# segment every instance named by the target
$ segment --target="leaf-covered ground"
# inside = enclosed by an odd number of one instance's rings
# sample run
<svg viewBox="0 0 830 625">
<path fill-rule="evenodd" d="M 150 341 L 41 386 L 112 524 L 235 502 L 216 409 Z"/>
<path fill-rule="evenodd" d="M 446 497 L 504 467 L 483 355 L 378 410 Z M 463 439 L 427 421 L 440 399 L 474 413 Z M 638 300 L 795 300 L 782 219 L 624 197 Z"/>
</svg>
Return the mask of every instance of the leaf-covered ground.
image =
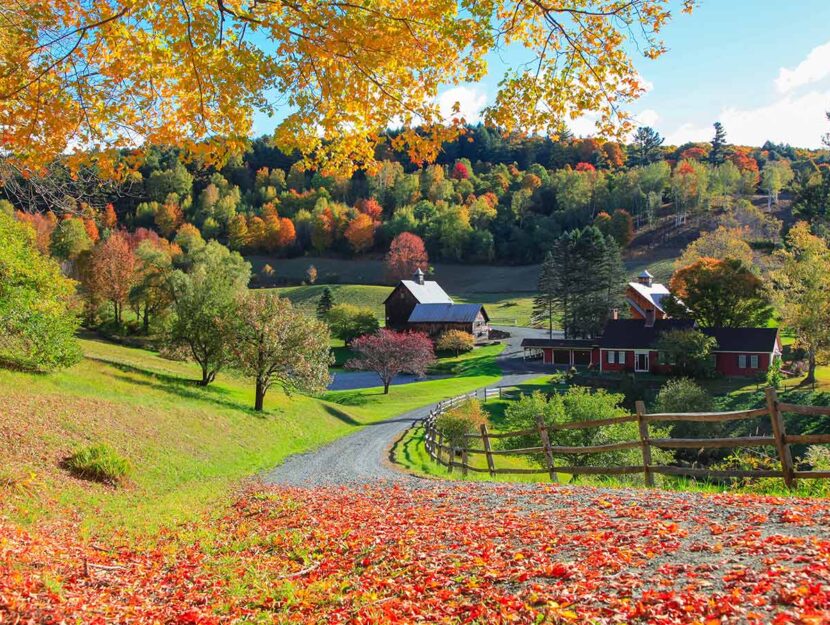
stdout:
<svg viewBox="0 0 830 625">
<path fill-rule="evenodd" d="M 227 512 L 129 546 L 118 535 L 81 542 L 69 525 L 24 531 L 0 522 L 0 623 L 511 623 L 830 623 L 830 501 L 551 486 L 429 483 L 419 488 L 395 487 L 248 490 Z"/>
</svg>

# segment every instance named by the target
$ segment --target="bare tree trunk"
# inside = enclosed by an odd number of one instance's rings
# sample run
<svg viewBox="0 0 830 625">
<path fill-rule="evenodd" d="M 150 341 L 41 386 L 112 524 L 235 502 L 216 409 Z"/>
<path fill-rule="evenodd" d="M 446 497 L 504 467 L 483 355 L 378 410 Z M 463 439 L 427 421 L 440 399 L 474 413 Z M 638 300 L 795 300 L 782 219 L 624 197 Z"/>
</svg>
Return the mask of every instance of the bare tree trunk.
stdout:
<svg viewBox="0 0 830 625">
<path fill-rule="evenodd" d="M 256 411 L 263 411 L 264 402 L 264 398 L 266 391 L 264 384 L 259 380 L 256 381 L 255 400 L 255 407 L 254 407 Z"/>
<path fill-rule="evenodd" d="M 392 380 L 386 380 L 385 378 L 383 382 L 384 386 L 384 394 L 388 394 L 389 392 L 389 388 L 391 381 Z"/>
<path fill-rule="evenodd" d="M 806 377 L 804 381 L 808 383 L 815 383 L 816 379 L 815 375 L 816 365 L 816 358 L 814 350 L 808 350 L 808 372 Z"/>
</svg>

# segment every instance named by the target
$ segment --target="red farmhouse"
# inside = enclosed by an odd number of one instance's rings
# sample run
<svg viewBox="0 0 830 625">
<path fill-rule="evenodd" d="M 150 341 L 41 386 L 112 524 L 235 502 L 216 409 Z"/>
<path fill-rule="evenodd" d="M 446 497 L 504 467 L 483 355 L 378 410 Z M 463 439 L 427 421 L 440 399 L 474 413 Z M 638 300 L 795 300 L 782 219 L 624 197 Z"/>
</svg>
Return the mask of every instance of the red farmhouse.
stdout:
<svg viewBox="0 0 830 625">
<path fill-rule="evenodd" d="M 527 351 L 542 352 L 543 363 L 558 366 L 589 366 L 602 372 L 636 372 L 666 374 L 671 372 L 671 366 L 656 347 L 662 333 L 675 329 L 688 329 L 694 327 L 691 320 L 659 319 L 650 324 L 642 319 L 612 319 L 607 322 L 602 335 L 596 339 L 525 339 L 521 346 Z M 727 376 L 754 376 L 766 372 L 773 358 L 781 355 L 781 345 L 776 328 L 700 328 L 702 332 L 715 338 L 718 347 L 712 351 L 716 371 Z"/>
</svg>

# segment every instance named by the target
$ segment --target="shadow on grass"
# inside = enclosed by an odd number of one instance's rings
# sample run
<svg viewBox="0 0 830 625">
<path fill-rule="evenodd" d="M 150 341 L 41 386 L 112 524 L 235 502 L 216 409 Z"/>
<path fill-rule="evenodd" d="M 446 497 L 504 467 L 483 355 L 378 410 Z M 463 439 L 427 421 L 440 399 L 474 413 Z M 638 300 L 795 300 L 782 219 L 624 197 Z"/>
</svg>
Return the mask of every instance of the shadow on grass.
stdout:
<svg viewBox="0 0 830 625">
<path fill-rule="evenodd" d="M 133 384 L 147 387 L 186 399 L 208 402 L 222 407 L 240 411 L 258 418 L 266 418 L 269 413 L 256 411 L 249 405 L 234 401 L 224 396 L 231 395 L 229 390 L 215 386 L 200 386 L 197 380 L 187 379 L 172 375 L 160 373 L 145 368 L 96 357 L 90 359 L 110 366 L 128 375 L 114 375 L 118 379 Z M 135 379 L 135 375 L 141 376 L 148 379 Z"/>
<path fill-rule="evenodd" d="M 347 413 L 333 406 L 326 404 L 322 404 L 323 408 L 328 414 L 349 425 L 358 426 L 363 424 L 355 419 Z"/>
<path fill-rule="evenodd" d="M 371 397 L 384 396 L 383 389 L 372 391 L 365 389 L 357 389 L 352 391 L 334 391 L 323 394 L 322 399 L 329 402 L 341 405 L 350 406 L 364 406 L 372 401 Z"/>
</svg>

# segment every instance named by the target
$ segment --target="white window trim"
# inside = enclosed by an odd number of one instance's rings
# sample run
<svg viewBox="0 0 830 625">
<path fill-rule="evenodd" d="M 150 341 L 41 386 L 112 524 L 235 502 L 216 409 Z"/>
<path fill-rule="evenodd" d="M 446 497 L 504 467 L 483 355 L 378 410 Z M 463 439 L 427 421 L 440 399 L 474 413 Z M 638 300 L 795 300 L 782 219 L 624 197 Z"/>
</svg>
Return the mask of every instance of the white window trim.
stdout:
<svg viewBox="0 0 830 625">
<path fill-rule="evenodd" d="M 758 355 L 756 354 L 751 354 L 750 357 L 750 368 L 754 369 L 758 369 L 760 365 L 760 360 Z"/>
<path fill-rule="evenodd" d="M 747 355 L 745 354 L 739 354 L 738 357 L 738 364 L 737 362 L 738 369 L 747 369 Z"/>
<path fill-rule="evenodd" d="M 616 351 L 614 350 L 609 350 L 605 353 L 607 353 L 607 363 L 610 364 L 616 364 L 615 357 L 616 359 Z"/>
<path fill-rule="evenodd" d="M 635 350 L 634 365 L 635 372 L 646 372 L 650 371 L 650 352 L 646 350 Z M 642 369 L 638 368 L 638 363 L 639 357 L 645 355 L 646 363 L 646 368 Z"/>
</svg>

